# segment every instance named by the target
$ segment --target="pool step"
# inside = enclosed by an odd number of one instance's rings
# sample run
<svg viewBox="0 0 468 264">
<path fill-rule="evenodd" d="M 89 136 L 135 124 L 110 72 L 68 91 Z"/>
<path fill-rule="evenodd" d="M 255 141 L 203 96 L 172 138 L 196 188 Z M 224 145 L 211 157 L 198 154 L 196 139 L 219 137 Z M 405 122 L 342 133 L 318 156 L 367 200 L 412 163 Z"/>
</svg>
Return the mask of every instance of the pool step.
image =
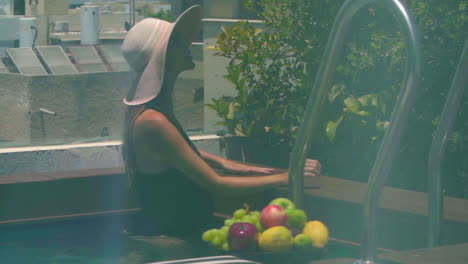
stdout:
<svg viewBox="0 0 468 264">
<path fill-rule="evenodd" d="M 0 227 L 4 224 L 33 222 L 63 218 L 70 218 L 114 212 L 136 211 L 137 207 L 127 195 L 127 178 L 122 167 L 112 169 L 99 169 L 72 171 L 51 172 L 28 174 L 2 175 L 0 179 L 0 193 L 2 198 L 0 202 Z"/>
<path fill-rule="evenodd" d="M 228 255 L 224 255 L 222 256 L 215 256 L 198 258 L 184 259 L 177 260 L 173 261 L 153 262 L 147 264 L 202 264 L 262 264 L 262 263 L 246 260 L 240 259 L 234 256 Z"/>
<path fill-rule="evenodd" d="M 316 261 L 311 262 L 311 264 L 352 264 L 355 260 L 356 259 L 346 258 L 338 258 L 336 259 L 328 259 Z"/>
<path fill-rule="evenodd" d="M 464 244 L 459 244 L 443 246 L 431 248 L 416 249 L 412 250 L 386 253 L 379 254 L 379 258 L 385 261 L 390 261 L 391 263 L 412 264 L 464 264 L 468 263 L 468 243 L 462 243 Z"/>
</svg>

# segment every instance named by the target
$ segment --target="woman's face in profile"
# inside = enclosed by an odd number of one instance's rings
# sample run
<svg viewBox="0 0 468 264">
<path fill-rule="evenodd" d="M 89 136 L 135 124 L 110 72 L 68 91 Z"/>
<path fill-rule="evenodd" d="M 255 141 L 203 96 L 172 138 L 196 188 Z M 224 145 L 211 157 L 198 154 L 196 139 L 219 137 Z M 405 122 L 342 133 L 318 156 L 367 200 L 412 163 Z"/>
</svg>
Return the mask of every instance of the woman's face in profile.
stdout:
<svg viewBox="0 0 468 264">
<path fill-rule="evenodd" d="M 175 72 L 180 72 L 188 70 L 192 70 L 195 66 L 195 65 L 191 56 L 190 49 L 191 44 L 181 40 L 176 36 L 171 36 L 170 40 L 168 44 L 168 48 L 166 56 L 166 69 Z"/>
</svg>

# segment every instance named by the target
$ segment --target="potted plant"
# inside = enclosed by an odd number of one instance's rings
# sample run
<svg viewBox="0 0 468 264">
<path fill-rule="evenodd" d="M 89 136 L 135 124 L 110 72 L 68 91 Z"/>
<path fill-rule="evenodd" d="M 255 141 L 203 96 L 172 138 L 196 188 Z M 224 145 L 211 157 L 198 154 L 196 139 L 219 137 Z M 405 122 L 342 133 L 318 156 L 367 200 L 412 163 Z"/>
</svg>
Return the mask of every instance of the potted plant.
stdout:
<svg viewBox="0 0 468 264">
<path fill-rule="evenodd" d="M 318 10 L 320 4 L 313 1 L 298 0 L 294 1 L 276 0 L 249 0 L 244 3 L 264 22 L 265 30 L 255 27 L 247 21 L 238 22 L 231 28 L 222 27 L 222 32 L 218 35 L 216 45 L 207 48 L 216 50 L 215 56 L 222 56 L 228 59 L 227 73 L 224 77 L 231 83 L 236 91 L 236 96 L 223 96 L 213 99 L 207 106 L 215 111 L 222 120 L 216 124 L 224 127 L 224 134 L 243 137 L 232 140 L 247 142 L 242 153 L 248 161 L 277 165 L 287 166 L 294 139 L 302 119 L 310 88 L 311 78 L 317 67 L 319 60 L 309 58 L 319 58 L 323 51 L 323 45 L 319 45 L 318 37 L 326 32 L 325 27 L 316 23 L 319 17 L 311 15 L 310 10 Z M 318 12 L 322 17 L 322 22 L 331 20 L 326 14 Z M 253 159 L 248 156 L 255 152 Z M 247 148 L 254 148 L 252 152 Z"/>
<path fill-rule="evenodd" d="M 217 46 L 208 47 L 217 51 L 215 55 L 229 58 L 227 69 L 228 74 L 224 77 L 233 85 L 237 92 L 235 97 L 222 96 L 218 98 L 212 98 L 212 103 L 206 105 L 215 111 L 222 120 L 216 124 L 226 127 L 225 134 L 248 137 L 249 143 L 245 145 L 255 148 L 257 154 L 262 148 L 265 152 L 254 156 L 261 159 L 249 160 L 253 162 L 269 163 L 269 161 L 284 163 L 284 159 L 288 160 L 288 154 L 292 145 L 293 136 L 300 123 L 306 97 L 303 82 L 296 76 L 300 75 L 304 76 L 304 63 L 298 60 L 291 60 L 292 56 L 285 56 L 286 53 L 295 53 L 288 47 L 284 46 L 276 32 L 268 32 L 254 27 L 247 22 L 238 22 L 232 29 L 222 27 L 222 33 L 218 35 Z M 273 157 L 270 153 L 278 153 L 281 157 Z M 248 155 L 251 151 L 246 150 L 243 154 Z"/>
</svg>

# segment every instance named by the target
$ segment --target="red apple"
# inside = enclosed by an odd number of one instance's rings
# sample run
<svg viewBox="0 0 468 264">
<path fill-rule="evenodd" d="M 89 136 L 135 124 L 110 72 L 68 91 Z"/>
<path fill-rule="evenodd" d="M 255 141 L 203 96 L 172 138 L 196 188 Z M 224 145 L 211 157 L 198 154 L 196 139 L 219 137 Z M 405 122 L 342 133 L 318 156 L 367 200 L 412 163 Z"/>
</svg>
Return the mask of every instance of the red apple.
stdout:
<svg viewBox="0 0 468 264">
<path fill-rule="evenodd" d="M 238 222 L 231 225 L 229 229 L 228 237 L 228 241 L 229 249 L 235 251 L 248 249 L 255 245 L 257 241 L 257 234 L 258 234 L 256 226 L 252 224 L 243 222 Z"/>
<path fill-rule="evenodd" d="M 268 205 L 262 210 L 260 218 L 261 224 L 267 229 L 276 226 L 285 226 L 287 222 L 288 218 L 288 216 L 286 213 L 280 206 L 276 205 Z"/>
</svg>

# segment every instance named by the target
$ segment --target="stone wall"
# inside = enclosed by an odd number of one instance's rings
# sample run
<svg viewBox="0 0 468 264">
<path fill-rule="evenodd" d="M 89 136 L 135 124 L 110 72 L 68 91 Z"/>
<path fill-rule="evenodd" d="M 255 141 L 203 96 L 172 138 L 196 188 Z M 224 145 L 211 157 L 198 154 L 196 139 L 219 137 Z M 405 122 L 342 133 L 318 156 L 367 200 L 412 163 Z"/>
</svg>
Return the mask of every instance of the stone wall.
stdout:
<svg viewBox="0 0 468 264">
<path fill-rule="evenodd" d="M 18 141 L 22 142 L 26 140 L 29 140 L 31 128 L 30 119 L 30 92 L 29 88 L 31 83 L 31 78 L 17 74 L 0 74 L 0 143 L 7 141 Z"/>
<path fill-rule="evenodd" d="M 63 75 L 32 76 L 31 95 L 32 93 L 31 108 L 34 109 L 45 108 L 57 112 L 56 116 L 45 116 L 47 138 L 55 139 L 80 138 L 96 138 L 100 136 L 103 130 L 107 130 L 110 136 L 117 137 L 121 135 L 121 130 L 124 108 L 121 100 L 128 88 L 130 80 L 130 74 L 127 72 L 105 72 L 101 73 L 91 73 L 85 74 Z M 32 120 L 31 136 L 33 140 L 41 137 L 38 115 L 37 113 Z"/>
<path fill-rule="evenodd" d="M 0 118 L 1 125 L 0 136 L 5 141 L 12 141 L 29 143 L 49 141 L 71 141 L 86 138 L 95 138 L 100 136 L 105 127 L 110 136 L 120 137 L 124 107 L 121 101 L 127 89 L 129 81 L 129 72 L 104 72 L 102 73 L 90 73 L 82 74 L 31 76 L 15 74 L 0 74 L 0 90 L 2 94 L 0 108 L 2 114 Z M 46 135 L 43 140 L 39 108 L 46 109 L 56 113 L 56 115 L 43 114 L 44 127 Z"/>
<path fill-rule="evenodd" d="M 6 142 L 16 142 L 16 145 L 54 144 L 67 143 L 92 140 L 96 141 L 121 138 L 125 106 L 121 101 L 130 86 L 130 72 L 102 72 L 100 73 L 87 73 L 60 75 L 50 75 L 32 76 L 16 74 L 0 74 L 0 144 Z M 190 131 L 203 131 L 203 77 L 202 44 L 194 44 L 191 49 L 196 67 L 191 71 L 184 72 L 177 81 L 174 93 L 175 107 L 176 114 L 184 128 Z M 55 112 L 56 115 L 43 114 L 41 119 L 40 108 Z M 45 138 L 43 138 L 42 123 L 45 130 Z"/>
</svg>

